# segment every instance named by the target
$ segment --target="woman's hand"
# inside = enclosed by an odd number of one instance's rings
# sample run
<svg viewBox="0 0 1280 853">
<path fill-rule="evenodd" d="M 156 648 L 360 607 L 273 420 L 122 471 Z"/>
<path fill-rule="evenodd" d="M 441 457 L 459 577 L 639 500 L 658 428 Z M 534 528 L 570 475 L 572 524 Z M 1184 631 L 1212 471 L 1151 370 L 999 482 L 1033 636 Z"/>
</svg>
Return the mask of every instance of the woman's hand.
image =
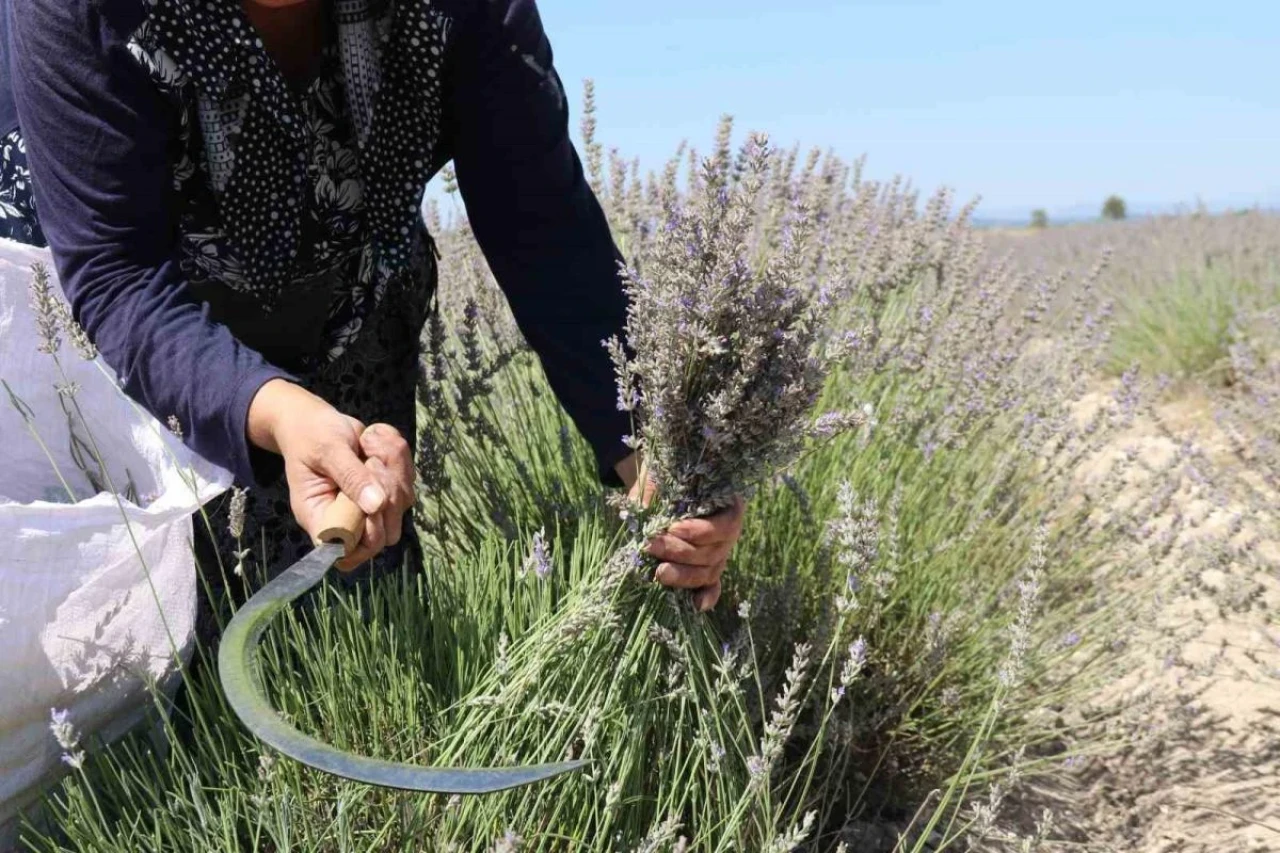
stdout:
<svg viewBox="0 0 1280 853">
<path fill-rule="evenodd" d="M 248 436 L 253 444 L 283 456 L 292 512 L 300 526 L 312 537 L 318 532 L 324 512 L 340 492 L 360 506 L 367 516 L 364 533 L 355 551 L 336 565 L 343 570 L 350 570 L 402 539 L 404 514 L 412 505 L 414 498 L 414 475 L 409 445 L 396 429 L 383 423 L 367 427 L 342 413 L 317 396 L 285 380 L 272 380 L 262 386 L 249 407 Z"/>
<path fill-rule="evenodd" d="M 721 578 L 726 568 L 728 557 L 741 534 L 745 505 L 741 498 L 736 498 L 732 507 L 707 518 L 682 520 L 674 523 L 663 533 L 653 538 L 648 547 L 649 553 L 661 561 L 655 573 L 655 580 L 669 587 L 693 590 L 693 604 L 698 611 L 705 612 L 715 607 L 721 593 Z M 646 505 L 654 498 L 655 488 L 646 475 L 641 485 L 636 459 L 633 454 L 615 468 L 633 495 Z"/>
<path fill-rule="evenodd" d="M 674 523 L 667 530 L 650 541 L 649 552 L 661 561 L 655 573 L 655 580 L 669 587 L 695 590 L 693 597 L 694 607 L 702 613 L 716 606 L 721 593 L 721 579 L 731 551 L 741 534 L 745 503 L 737 497 L 732 507 L 707 518 L 685 519 Z"/>
</svg>

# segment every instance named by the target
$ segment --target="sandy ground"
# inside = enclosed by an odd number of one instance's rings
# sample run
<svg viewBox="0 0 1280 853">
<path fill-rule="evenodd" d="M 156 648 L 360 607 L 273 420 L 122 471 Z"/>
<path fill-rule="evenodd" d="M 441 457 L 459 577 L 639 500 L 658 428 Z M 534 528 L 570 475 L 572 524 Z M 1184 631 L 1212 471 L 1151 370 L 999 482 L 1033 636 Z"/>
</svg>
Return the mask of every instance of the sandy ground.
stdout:
<svg viewBox="0 0 1280 853">
<path fill-rule="evenodd" d="M 1232 454 L 1229 440 L 1213 421 L 1207 400 L 1192 393 L 1158 406 L 1079 472 L 1081 482 L 1096 481 L 1123 451 L 1135 454 L 1149 466 L 1160 466 L 1189 442 L 1197 449 L 1195 468 L 1208 478 L 1184 485 L 1164 512 L 1148 520 L 1158 529 L 1180 519 L 1175 548 L 1151 567 L 1147 578 L 1170 582 L 1151 621 L 1129 647 L 1137 669 L 1131 677 L 1110 686 L 1098 700 L 1123 705 L 1129 746 L 1117 754 L 1082 761 L 1059 786 L 1076 839 L 1060 848 L 1147 853 L 1280 850 L 1280 496 L 1268 491 L 1248 466 Z M 1152 490 L 1139 476 L 1127 490 L 1129 497 Z"/>
</svg>

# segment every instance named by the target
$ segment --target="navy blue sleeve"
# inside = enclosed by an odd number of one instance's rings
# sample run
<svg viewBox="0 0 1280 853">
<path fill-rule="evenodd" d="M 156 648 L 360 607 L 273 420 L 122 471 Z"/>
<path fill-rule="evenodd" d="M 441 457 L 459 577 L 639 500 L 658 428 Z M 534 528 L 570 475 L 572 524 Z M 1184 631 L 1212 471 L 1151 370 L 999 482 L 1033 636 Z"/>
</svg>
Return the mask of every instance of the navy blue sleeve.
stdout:
<svg viewBox="0 0 1280 853">
<path fill-rule="evenodd" d="M 477 3 L 452 48 L 450 130 L 457 179 L 471 227 L 523 334 L 540 359 L 555 395 L 595 452 L 602 480 L 615 486 L 620 483 L 612 467 L 632 452 L 621 442 L 630 429 L 629 416 L 618 410 L 613 368 L 601 340 L 624 331 L 627 302 L 619 274 L 620 255 L 570 139 L 565 93 L 552 64 L 552 52 L 533 0 L 486 0 Z"/>
<path fill-rule="evenodd" d="M 18 128 L 16 106 L 13 101 L 12 88 L 7 79 L 10 73 L 9 56 L 9 33 L 7 0 L 0 0 L 0 138 L 6 136 Z"/>
<path fill-rule="evenodd" d="M 63 289 L 77 319 L 121 380 L 125 391 L 161 421 L 176 416 L 193 451 L 234 473 L 243 485 L 255 482 L 253 461 L 262 452 L 250 449 L 245 427 L 249 404 L 259 387 L 271 378 L 288 376 L 239 343 L 224 326 L 210 321 L 206 308 L 190 295 L 178 266 L 170 146 L 175 130 L 175 113 L 128 53 L 127 40 L 141 19 L 141 3 L 122 0 L 9 0 L 14 95 L 27 150 L 40 217 Z"/>
</svg>

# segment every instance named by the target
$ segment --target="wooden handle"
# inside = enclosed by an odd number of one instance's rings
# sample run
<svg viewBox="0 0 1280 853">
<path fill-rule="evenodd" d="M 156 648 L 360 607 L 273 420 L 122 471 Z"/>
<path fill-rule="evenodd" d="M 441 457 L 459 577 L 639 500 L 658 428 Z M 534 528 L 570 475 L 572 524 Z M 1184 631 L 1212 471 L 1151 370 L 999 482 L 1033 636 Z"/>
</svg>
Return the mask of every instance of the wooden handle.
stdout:
<svg viewBox="0 0 1280 853">
<path fill-rule="evenodd" d="M 344 495 L 340 493 L 323 514 L 320 532 L 316 538 L 318 543 L 330 543 L 341 542 L 347 555 L 351 554 L 363 535 L 366 515 L 358 506 Z"/>
</svg>

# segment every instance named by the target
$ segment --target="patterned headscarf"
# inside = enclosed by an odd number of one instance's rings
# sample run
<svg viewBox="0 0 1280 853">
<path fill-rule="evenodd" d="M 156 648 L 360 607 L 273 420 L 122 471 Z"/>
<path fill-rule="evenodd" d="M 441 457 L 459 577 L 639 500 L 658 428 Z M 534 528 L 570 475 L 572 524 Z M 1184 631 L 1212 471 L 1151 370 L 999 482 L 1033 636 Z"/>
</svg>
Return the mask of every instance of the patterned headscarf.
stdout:
<svg viewBox="0 0 1280 853">
<path fill-rule="evenodd" d="M 144 25 L 149 46 L 175 65 L 195 89 L 198 117 L 206 142 L 205 159 L 226 232 L 240 256 L 246 286 L 268 311 L 293 271 L 299 252 L 307 184 L 307 140 L 299 97 L 276 68 L 236 0 L 146 0 L 149 14 Z M 374 277 L 379 292 L 388 276 L 404 266 L 413 248 L 411 241 L 440 128 L 442 105 L 442 67 L 450 22 L 427 0 L 331 0 L 348 109 L 356 131 L 365 193 L 366 228 L 372 245 Z"/>
</svg>

